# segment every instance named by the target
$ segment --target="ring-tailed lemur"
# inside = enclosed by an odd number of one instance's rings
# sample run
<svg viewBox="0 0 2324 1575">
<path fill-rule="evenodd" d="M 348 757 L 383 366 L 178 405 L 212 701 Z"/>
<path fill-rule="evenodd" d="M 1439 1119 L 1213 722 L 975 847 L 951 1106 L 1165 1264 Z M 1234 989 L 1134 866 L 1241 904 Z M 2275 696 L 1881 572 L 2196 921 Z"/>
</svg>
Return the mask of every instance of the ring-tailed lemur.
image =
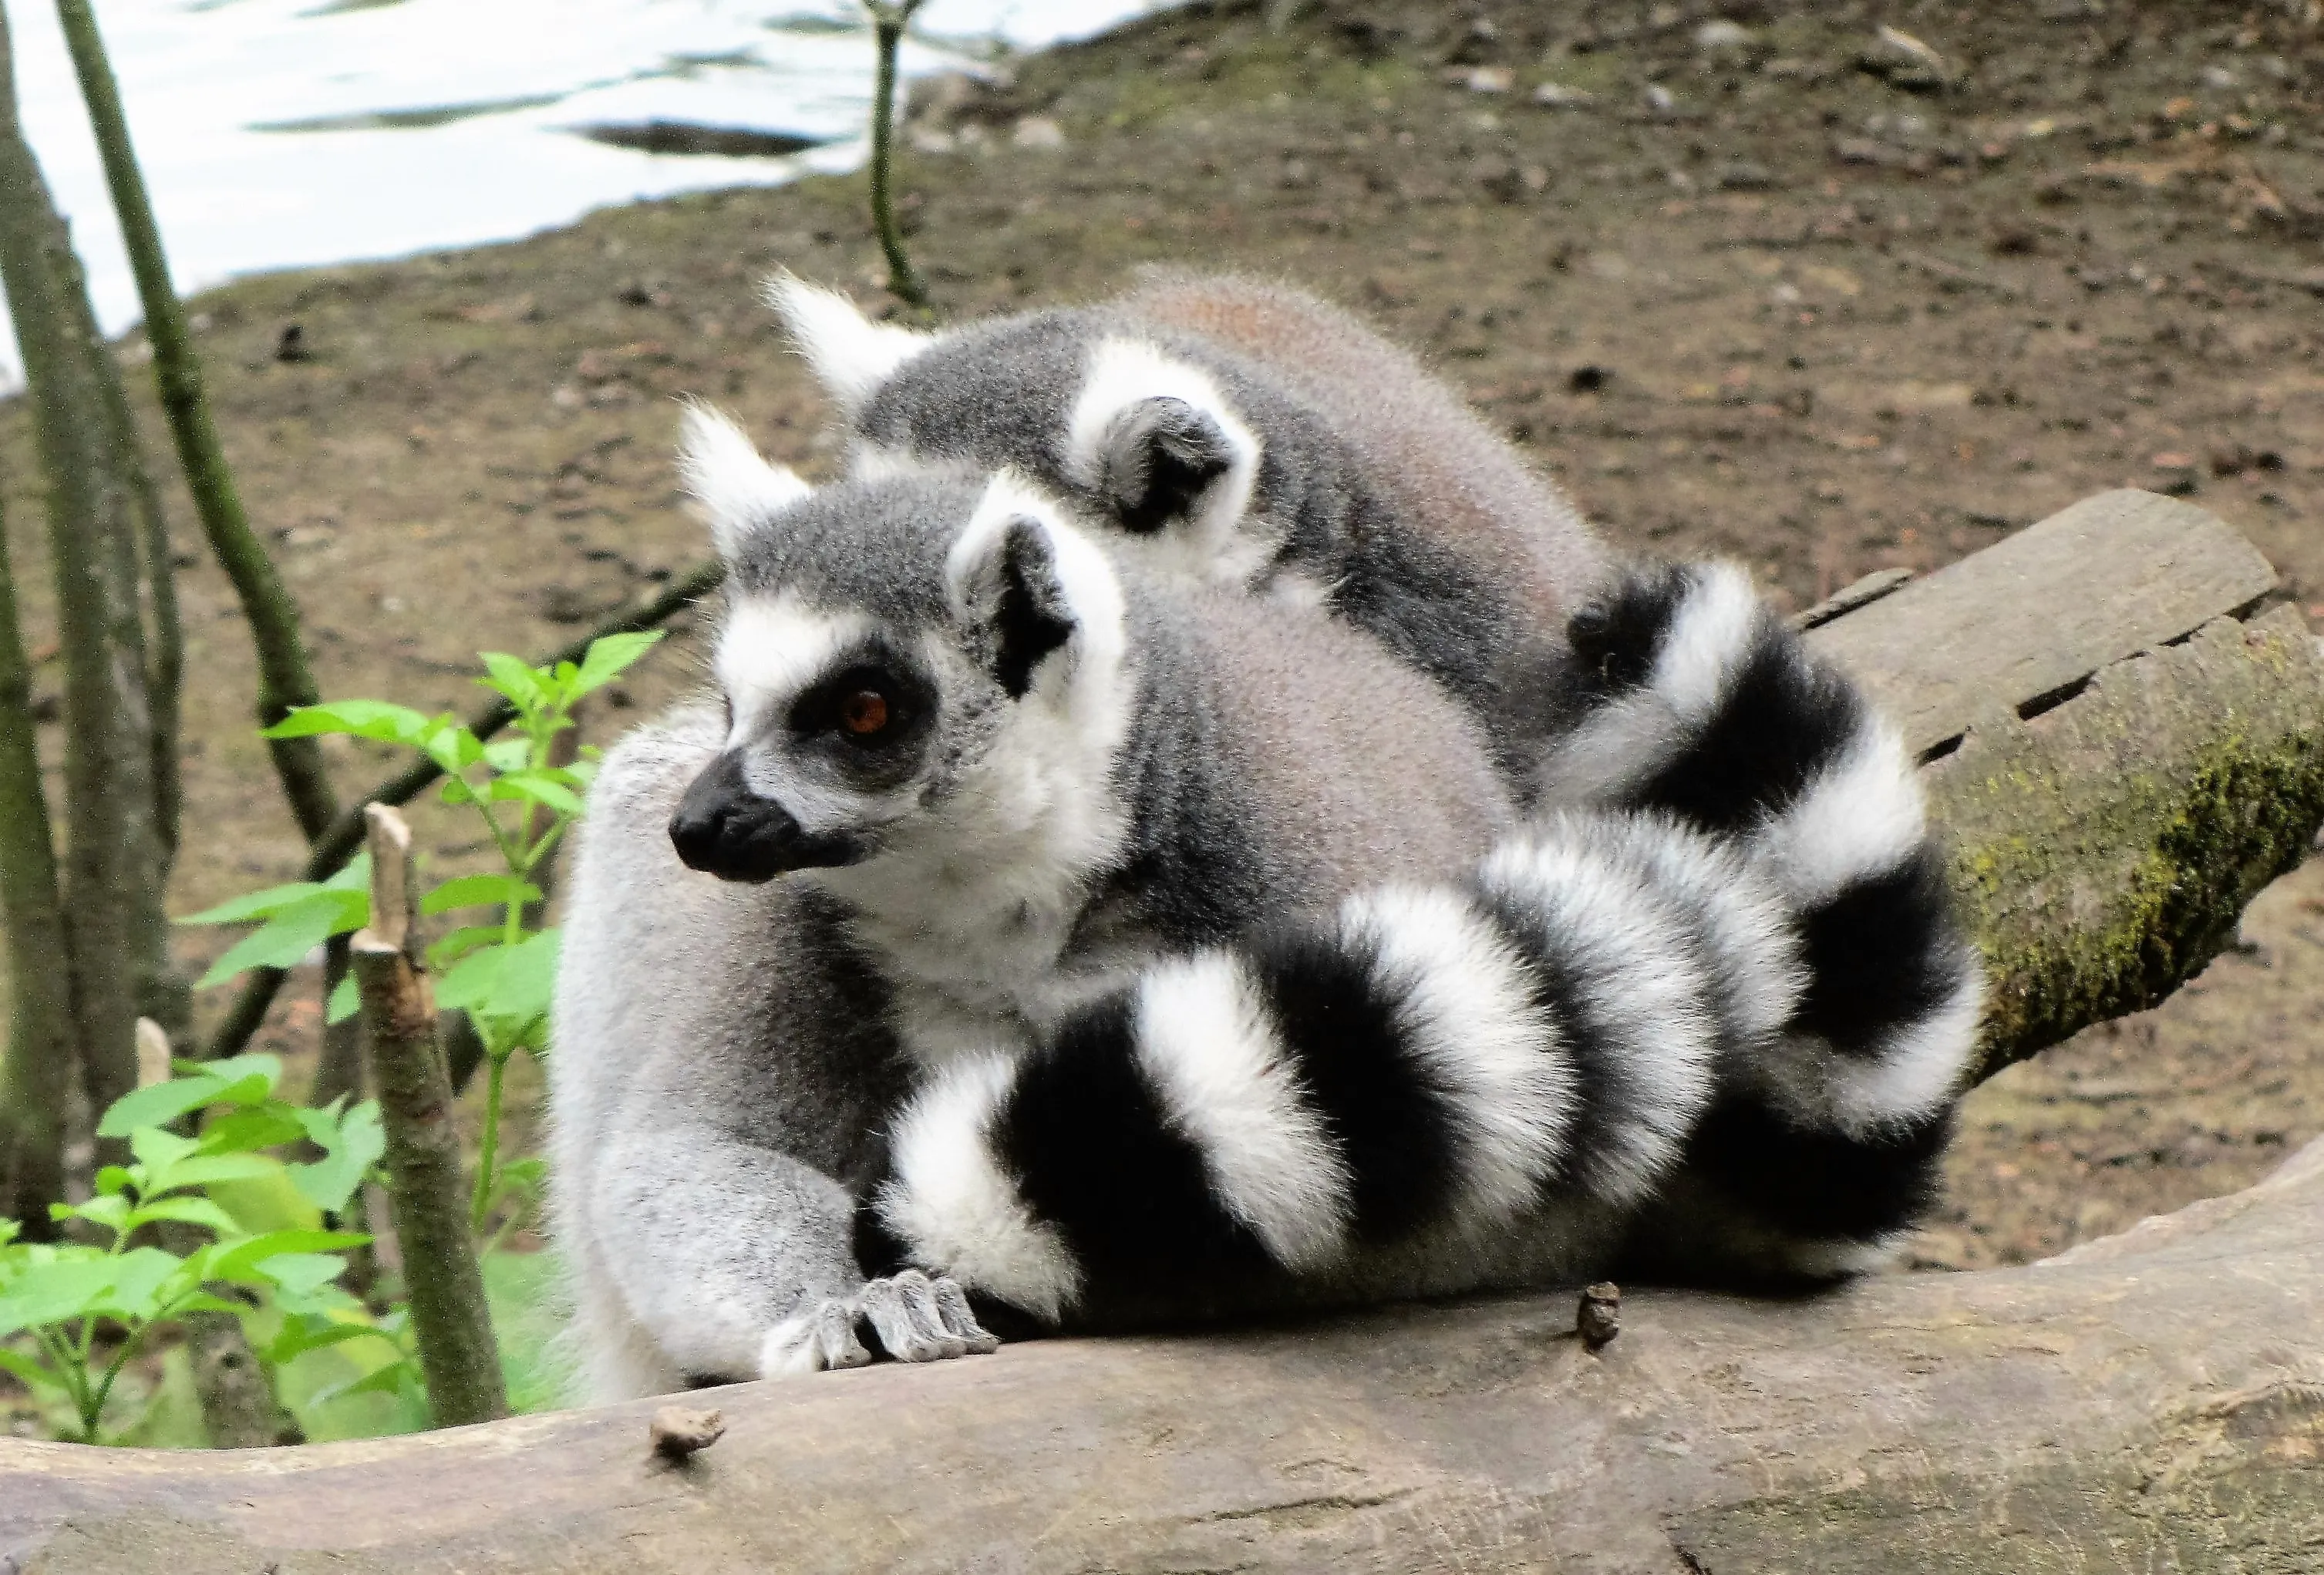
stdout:
<svg viewBox="0 0 2324 1575">
<path fill-rule="evenodd" d="M 1910 758 L 1844 677 L 1814 656 L 1729 567 L 1609 569 L 1588 530 L 1440 384 L 1351 318 L 1300 292 L 1242 280 L 1165 273 L 1103 306 L 1000 318 L 929 336 L 869 322 L 844 298 L 779 275 L 769 295 L 847 419 L 859 474 L 1012 464 L 1039 476 L 1158 564 L 1290 602 L 1319 602 L 1476 706 L 1537 804 L 1663 809 L 1766 858 L 1807 937 L 1812 985 L 1778 1068 L 1736 1066 L 1689 1168 L 1689 1220 L 1672 1216 L 1640 1237 L 1640 1257 L 1659 1259 L 1657 1239 L 1685 1234 L 1693 1273 L 1712 1241 L 1731 1246 L 1738 1276 L 1836 1274 L 1873 1262 L 1927 1202 L 1979 1010 L 1976 961 L 1955 927 Z"/>
<path fill-rule="evenodd" d="M 728 714 L 691 714 L 609 757 L 581 836 L 552 1062 L 561 1217 L 597 1394 L 645 1392 L 690 1375 L 749 1376 L 858 1361 L 862 1321 L 899 1356 L 952 1356 L 986 1343 L 952 1280 L 905 1272 L 863 1284 L 848 1218 L 900 1078 L 922 1082 L 891 1152 L 882 1213 L 918 1261 L 1038 1314 L 1116 1315 L 1235 1303 L 1296 1300 L 1517 1283 L 1586 1268 L 1652 1191 L 1709 1096 L 1712 1060 L 1747 1050 L 1784 1019 L 1797 983 L 1781 911 L 1733 856 L 1655 818 L 1554 824 L 1475 863 L 1508 815 L 1486 753 L 1460 712 L 1360 639 L 1316 620 L 1286 623 L 1238 597 L 1157 587 L 1111 563 L 1051 502 L 1008 479 L 889 481 L 805 496 L 726 426 L 694 420 L 688 466 L 733 572 L 715 666 Z M 666 847 L 728 882 L 691 881 L 651 840 L 671 806 Z M 1148 1159 L 1167 1153 L 1183 1186 L 1157 1193 Z M 1109 1138 L 1058 1172 L 1074 1133 Z M 1237 951 L 1215 949 L 1263 920 L 1282 924 Z M 1115 1267 L 1147 1263 L 1194 1273 L 1172 1282 Z"/>
</svg>

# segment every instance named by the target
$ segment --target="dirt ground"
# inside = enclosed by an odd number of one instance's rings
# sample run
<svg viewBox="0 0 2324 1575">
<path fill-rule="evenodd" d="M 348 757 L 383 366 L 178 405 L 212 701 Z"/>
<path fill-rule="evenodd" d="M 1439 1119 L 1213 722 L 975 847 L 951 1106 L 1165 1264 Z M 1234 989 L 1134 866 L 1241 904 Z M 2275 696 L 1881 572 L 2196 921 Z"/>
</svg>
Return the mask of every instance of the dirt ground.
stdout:
<svg viewBox="0 0 2324 1575">
<path fill-rule="evenodd" d="M 1876 567 L 1934 567 L 2098 489 L 2126 484 L 2190 494 L 2252 536 L 2324 617 L 2324 28 L 2318 6 L 2043 0 L 2004 6 L 1333 3 L 1270 30 L 1259 4 L 1201 5 L 1019 66 L 1013 83 L 919 122 L 899 180 L 916 253 L 947 317 L 1100 294 L 1145 260 L 1194 261 L 1282 275 L 1342 300 L 1426 355 L 1628 548 L 1743 558 L 1781 603 L 1800 606 Z M 610 211 L 517 245 L 247 281 L 195 302 L 232 459 L 303 607 L 327 692 L 465 707 L 476 649 L 545 650 L 701 556 L 701 532 L 678 509 L 669 456 L 679 394 L 725 403 L 781 458 L 827 469 L 822 410 L 753 297 L 772 265 L 878 296 L 860 180 L 822 180 Z M 2021 1260 L 2253 1179 L 2324 1123 L 2324 868 L 2313 863 L 2262 898 L 2234 955 L 2157 1013 L 2097 1030 L 1996 1080 L 1970 1099 L 1946 1208 L 1918 1255 L 1931 1267 Z M 174 894 L 182 911 L 294 874 L 301 851 L 248 725 L 248 642 L 182 502 L 177 511 L 189 646 L 188 845 Z M 0 491 L 38 647 L 49 616 L 30 442 L 14 410 L 0 413 Z M 600 741 L 696 679 L 699 656 L 682 640 L 591 720 Z M 443 870 L 486 852 L 472 828 L 437 807 L 420 826 Z M 307 1043 L 318 1012 L 309 981 L 270 1026 L 278 1045 Z M 355 746 L 337 758 L 346 788 L 383 773 L 386 757 Z M 214 954 L 224 938 L 189 931 L 188 957 Z M 276 354 L 296 323 L 307 358 Z"/>
</svg>

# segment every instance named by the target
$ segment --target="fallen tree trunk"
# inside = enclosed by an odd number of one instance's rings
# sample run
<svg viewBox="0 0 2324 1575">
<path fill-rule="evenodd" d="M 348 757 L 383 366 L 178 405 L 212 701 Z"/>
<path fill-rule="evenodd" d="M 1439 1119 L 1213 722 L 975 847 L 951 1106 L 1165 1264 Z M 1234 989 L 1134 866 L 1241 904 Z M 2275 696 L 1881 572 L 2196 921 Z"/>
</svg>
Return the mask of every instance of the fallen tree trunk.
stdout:
<svg viewBox="0 0 2324 1575">
<path fill-rule="evenodd" d="M 2315 1311 L 2324 1301 L 2324 1141 L 2266 1183 L 2033 1268 L 1887 1277 L 1805 1304 L 1632 1292 L 1618 1338 L 1593 1355 L 1574 1337 L 1572 1297 L 1403 1308 L 1317 1326 L 1208 1337 L 1038 1342 L 934 1368 L 883 1367 L 694 1395 L 724 1412 L 724 1438 L 680 1465 L 657 1453 L 649 1431 L 656 1403 L 541 1415 L 414 1437 L 267 1451 L 183 1455 L 15 1442 L 0 1454 L 0 1543 L 26 1575 L 231 1575 L 429 1571 L 1314 1570 L 1558 1570 L 1633 1572 L 2179 1570 L 2313 1570 L 2324 1537 L 2324 1368 Z"/>
<path fill-rule="evenodd" d="M 1647 1572 L 2173 1570 L 2315 1570 L 2324 1552 L 2324 1139 L 2265 1183 L 2026 1269 L 1880 1277 L 1812 1302 L 1755 1302 L 1674 1291 L 1632 1292 L 1618 1336 L 1593 1355 L 1575 1335 L 1572 1295 L 1395 1309 L 1325 1323 L 1171 1339 L 1045 1341 L 929 1368 L 881 1368 L 699 1395 L 725 1413 L 723 1441 L 680 1461 L 656 1451 L 647 1404 L 514 1419 L 412 1438 L 261 1452 L 179 1456 L 0 1441 L 0 1553 L 38 1572 L 829 1570 L 1560 1570 Z M 1931 799 L 1955 838 L 1958 880 L 1995 977 L 1986 1071 L 2166 992 L 2219 949 L 2249 893 L 2305 850 L 2324 811 L 2324 656 L 2249 545 L 2202 511 L 2137 493 L 2096 498 L 1959 566 L 1831 616 L 1810 638 L 1863 677 L 1927 757 Z"/>
</svg>

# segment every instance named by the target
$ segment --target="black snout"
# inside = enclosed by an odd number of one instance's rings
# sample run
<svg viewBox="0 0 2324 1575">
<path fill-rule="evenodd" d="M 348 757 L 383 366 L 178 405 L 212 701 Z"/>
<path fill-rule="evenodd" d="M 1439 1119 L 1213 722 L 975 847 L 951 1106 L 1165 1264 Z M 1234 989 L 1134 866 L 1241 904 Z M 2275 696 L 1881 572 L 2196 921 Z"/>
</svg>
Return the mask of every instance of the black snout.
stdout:
<svg viewBox="0 0 2324 1575">
<path fill-rule="evenodd" d="M 861 838 L 844 833 L 808 834 L 779 803 L 753 793 L 744 777 L 739 753 L 724 752 L 690 784 L 669 824 L 669 834 L 678 856 L 687 867 L 737 882 L 760 883 L 791 870 L 855 863 L 869 849 Z"/>
</svg>

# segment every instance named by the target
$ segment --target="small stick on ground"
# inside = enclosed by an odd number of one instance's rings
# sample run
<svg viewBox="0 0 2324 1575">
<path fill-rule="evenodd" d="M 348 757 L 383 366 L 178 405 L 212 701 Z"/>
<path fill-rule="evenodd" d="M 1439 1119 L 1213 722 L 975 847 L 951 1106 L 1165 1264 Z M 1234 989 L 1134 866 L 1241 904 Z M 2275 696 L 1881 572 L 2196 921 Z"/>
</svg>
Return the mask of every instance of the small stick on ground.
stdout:
<svg viewBox="0 0 2324 1575">
<path fill-rule="evenodd" d="M 434 1424 L 440 1427 L 493 1419 L 510 1414 L 479 1266 L 470 1240 L 460 1142 L 451 1119 L 451 1091 L 438 1042 L 431 995 L 418 962 L 410 831 L 398 810 L 375 804 L 366 809 L 372 859 L 372 924 L 355 935 L 351 946 L 384 1128 L 395 1224 L 410 1292 L 412 1321 Z"/>
<path fill-rule="evenodd" d="M 724 1433 L 724 1415 L 717 1410 L 698 1410 L 673 1405 L 659 1407 L 650 1419 L 650 1435 L 654 1453 L 671 1461 L 681 1461 L 711 1446 Z"/>
</svg>

